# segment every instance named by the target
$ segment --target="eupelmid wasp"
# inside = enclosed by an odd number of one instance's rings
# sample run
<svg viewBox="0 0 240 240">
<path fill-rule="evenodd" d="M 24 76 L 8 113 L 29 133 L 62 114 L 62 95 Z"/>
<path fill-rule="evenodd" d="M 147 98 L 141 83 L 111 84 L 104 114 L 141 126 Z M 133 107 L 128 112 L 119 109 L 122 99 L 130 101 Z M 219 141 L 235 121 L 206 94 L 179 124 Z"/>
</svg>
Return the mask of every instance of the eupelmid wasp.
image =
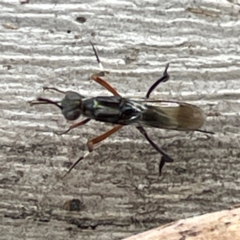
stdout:
<svg viewBox="0 0 240 240">
<path fill-rule="evenodd" d="M 72 129 L 84 125 L 91 120 L 94 120 L 107 123 L 111 123 L 115 125 L 112 129 L 95 138 L 88 140 L 87 145 L 89 150 L 87 154 L 79 158 L 70 168 L 67 173 L 68 173 L 83 159 L 87 156 L 89 152 L 93 151 L 95 144 L 99 143 L 117 131 L 125 125 L 134 125 L 147 140 L 162 156 L 159 166 L 159 175 L 165 162 L 173 162 L 173 159 L 154 142 L 151 139 L 144 128 L 147 127 L 185 131 L 198 131 L 211 134 L 214 133 L 198 129 L 204 124 L 205 116 L 202 110 L 197 106 L 181 102 L 175 101 L 153 100 L 149 98 L 154 89 L 162 82 L 166 82 L 169 78 L 168 70 L 169 64 L 167 64 L 162 77 L 157 80 L 149 89 L 144 99 L 137 99 L 124 98 L 108 83 L 102 78 L 102 72 L 98 74 L 93 74 L 90 78 L 105 88 L 113 94 L 113 96 L 107 96 L 87 97 L 73 91 L 69 91 L 65 92 L 53 87 L 44 87 L 44 89 L 52 90 L 64 94 L 64 98 L 60 101 L 54 101 L 40 97 L 35 101 L 30 102 L 31 105 L 42 104 L 52 104 L 58 107 L 67 120 L 75 120 L 82 116 L 86 117 L 83 121 L 73 124 L 65 131 L 59 134 L 64 134 L 70 131 Z M 101 67 L 101 63 L 94 45 L 91 43 L 94 52 L 98 62 Z"/>
</svg>

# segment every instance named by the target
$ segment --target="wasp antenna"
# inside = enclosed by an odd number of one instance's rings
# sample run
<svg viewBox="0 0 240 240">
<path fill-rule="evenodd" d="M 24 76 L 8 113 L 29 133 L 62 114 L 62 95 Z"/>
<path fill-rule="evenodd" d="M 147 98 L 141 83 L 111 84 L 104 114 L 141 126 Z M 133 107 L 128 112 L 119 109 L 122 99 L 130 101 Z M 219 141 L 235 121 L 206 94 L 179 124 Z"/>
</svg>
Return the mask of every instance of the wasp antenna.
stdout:
<svg viewBox="0 0 240 240">
<path fill-rule="evenodd" d="M 58 89 L 54 87 L 43 87 L 43 91 L 47 90 L 51 90 L 64 94 L 66 94 L 66 92 Z"/>
<path fill-rule="evenodd" d="M 51 104 L 56 106 L 62 110 L 63 107 L 58 103 L 60 102 L 49 100 L 51 99 L 47 99 L 39 97 L 38 96 L 37 101 L 33 101 L 32 100 L 31 105 L 46 104 Z"/>
</svg>

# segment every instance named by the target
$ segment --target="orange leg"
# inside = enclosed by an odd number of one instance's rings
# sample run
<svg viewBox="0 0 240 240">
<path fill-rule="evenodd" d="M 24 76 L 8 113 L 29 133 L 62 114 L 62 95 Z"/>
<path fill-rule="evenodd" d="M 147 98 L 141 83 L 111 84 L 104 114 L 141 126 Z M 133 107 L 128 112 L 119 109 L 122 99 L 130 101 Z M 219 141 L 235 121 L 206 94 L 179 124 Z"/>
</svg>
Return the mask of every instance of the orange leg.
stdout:
<svg viewBox="0 0 240 240">
<path fill-rule="evenodd" d="M 84 125 L 92 119 L 87 118 L 83 120 L 83 121 L 76 123 L 72 125 L 65 131 L 59 133 L 57 132 L 53 132 L 58 135 L 62 135 L 68 133 L 70 130 L 80 126 Z"/>
<path fill-rule="evenodd" d="M 89 140 L 88 140 L 87 144 L 89 152 L 83 156 L 81 157 L 73 164 L 65 175 L 65 176 L 82 160 L 91 152 L 93 151 L 94 145 L 102 141 L 117 131 L 121 128 L 122 128 L 122 125 L 118 125 L 113 128 L 107 132 L 93 139 Z M 90 78 L 105 88 L 109 91 L 115 96 L 121 96 L 112 86 L 99 76 L 101 75 L 99 74 L 93 74 Z M 162 153 L 164 152 L 160 149 L 159 151 L 159 147 L 150 139 L 145 130 L 142 126 L 138 126 L 137 128 L 145 137 L 149 142 L 158 152 Z M 94 47 L 94 45 L 90 42 L 92 46 L 94 52 L 98 63 L 100 65 L 100 69 L 102 66 L 96 50 Z M 154 85 L 158 85 L 159 80 L 156 82 L 158 83 L 153 85 L 148 92 L 147 97 L 148 98 L 150 94 L 156 86 Z M 73 128 L 80 125 L 82 125 L 80 122 L 79 125 L 78 124 L 71 126 Z M 164 73 L 166 73 L 168 66 L 167 66 Z M 165 154 L 164 154 L 164 155 L 168 156 Z"/>
<path fill-rule="evenodd" d="M 101 73 L 105 74 L 105 71 L 103 71 L 97 74 L 93 74 L 91 77 L 91 79 L 92 79 L 98 83 L 102 86 L 104 87 L 114 95 L 116 96 L 120 96 L 120 95 L 113 87 L 100 77 Z M 96 49 L 95 49 L 94 45 L 90 40 L 90 43 L 92 47 L 97 61 L 101 70 L 103 70 L 103 66 L 102 65 Z"/>
<path fill-rule="evenodd" d="M 158 145 L 154 143 L 148 135 L 146 131 L 142 126 L 137 126 L 139 127 L 136 127 L 140 132 L 157 151 L 163 155 L 159 167 L 159 172 L 161 175 L 161 170 L 165 162 L 171 162 L 174 160 L 166 154 Z M 93 74 L 91 77 L 94 81 L 98 83 L 109 91 L 115 96 L 121 96 L 112 86 L 99 76 L 101 75 L 99 74 Z M 121 127 L 123 127 L 119 125 L 114 128 L 108 132 L 94 139 L 88 141 L 87 146 L 88 144 L 89 152 L 93 151 L 93 145 L 103 140 L 109 136 L 117 130 L 114 130 Z M 157 86 L 160 82 L 164 82 L 168 80 L 169 76 L 167 72 L 169 65 L 168 63 L 165 68 L 165 70 L 163 76 L 152 85 L 148 91 L 146 95 L 146 99 L 147 97 L 148 99 L 151 93 Z M 98 63 L 101 69 L 103 69 L 103 68 L 96 50 L 92 42 L 89 43 L 91 44 Z M 78 162 L 84 158 L 85 157 L 83 157 L 78 160 Z M 75 163 L 74 166 L 76 165 Z"/>
<path fill-rule="evenodd" d="M 111 85 L 101 78 L 100 78 L 98 74 L 94 74 L 91 76 L 91 80 L 92 79 L 105 88 L 109 91 L 114 95 L 116 96 L 120 96 L 120 95 Z"/>
<path fill-rule="evenodd" d="M 93 139 L 89 140 L 88 140 L 87 144 L 88 148 L 88 152 L 83 156 L 81 156 L 78 160 L 73 163 L 73 164 L 69 169 L 64 175 L 62 178 L 63 178 L 68 174 L 71 172 L 71 171 L 78 163 L 89 155 L 89 153 L 93 151 L 94 144 L 96 144 L 102 141 L 111 135 L 119 130 L 122 126 L 123 125 L 118 125 L 116 126 L 110 130 L 99 136 Z"/>
<path fill-rule="evenodd" d="M 88 140 L 87 144 L 89 152 L 92 152 L 93 150 L 94 145 L 102 141 L 107 138 L 111 135 L 116 132 L 123 127 L 122 125 L 118 125 L 112 128 L 112 129 L 97 137 L 93 139 L 89 140 Z"/>
<path fill-rule="evenodd" d="M 71 166 L 67 172 L 63 177 L 64 177 L 69 173 L 70 173 L 73 168 L 82 160 L 86 157 L 87 157 L 89 153 L 93 151 L 94 145 L 102 141 L 111 135 L 116 132 L 121 128 L 122 128 L 122 125 L 118 125 L 101 135 L 93 139 L 89 140 L 88 140 L 87 144 L 88 148 L 88 152 L 83 156 L 82 156 Z M 93 80 L 105 88 L 109 91 L 115 96 L 120 96 L 120 94 L 108 83 L 103 79 L 100 76 L 100 74 L 93 74 L 91 77 L 92 81 Z M 96 50 L 94 47 L 94 45 L 90 42 L 93 48 L 94 53 L 101 68 L 102 68 L 102 66 Z M 71 129 L 80 125 L 82 125 L 80 121 L 79 125 L 77 124 L 72 125 L 66 132 L 67 132 Z"/>
</svg>

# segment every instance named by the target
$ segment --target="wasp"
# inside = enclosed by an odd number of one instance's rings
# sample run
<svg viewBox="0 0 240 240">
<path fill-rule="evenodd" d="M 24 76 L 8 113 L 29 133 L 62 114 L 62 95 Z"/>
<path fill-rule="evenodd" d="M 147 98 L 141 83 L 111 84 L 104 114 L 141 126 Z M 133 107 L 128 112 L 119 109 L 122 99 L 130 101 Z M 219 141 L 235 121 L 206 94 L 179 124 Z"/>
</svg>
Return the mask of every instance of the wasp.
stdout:
<svg viewBox="0 0 240 240">
<path fill-rule="evenodd" d="M 101 142 L 120 129 L 125 125 L 134 125 L 147 140 L 162 156 L 159 166 L 159 175 L 161 175 L 162 168 L 166 162 L 173 162 L 173 159 L 154 142 L 152 141 L 144 127 L 176 130 L 181 131 L 198 131 L 211 134 L 214 133 L 199 129 L 204 125 L 205 118 L 205 114 L 200 108 L 194 105 L 182 102 L 174 101 L 155 100 L 150 99 L 150 95 L 161 82 L 166 82 L 169 78 L 168 70 L 169 64 L 167 64 L 163 73 L 162 77 L 157 80 L 149 89 L 145 97 L 141 99 L 127 98 L 122 97 L 111 85 L 102 78 L 103 72 L 91 75 L 91 79 L 102 86 L 113 94 L 113 96 L 103 96 L 91 97 L 85 96 L 73 91 L 62 91 L 53 87 L 44 87 L 44 90 L 52 90 L 64 94 L 62 101 L 52 101 L 52 100 L 40 97 L 35 101 L 30 102 L 31 105 L 44 104 L 50 104 L 54 105 L 60 109 L 66 120 L 76 120 L 81 116 L 85 116 L 85 119 L 72 125 L 65 131 L 59 134 L 66 134 L 72 129 L 84 125 L 91 120 L 114 124 L 115 125 L 112 129 L 97 137 L 88 140 L 87 144 L 88 148 L 88 153 L 93 151 L 95 145 Z M 67 173 L 69 173 L 80 161 L 86 157 L 86 155 L 79 158 L 70 168 Z M 100 62 L 97 52 L 93 44 L 92 47 L 98 62 Z"/>
</svg>

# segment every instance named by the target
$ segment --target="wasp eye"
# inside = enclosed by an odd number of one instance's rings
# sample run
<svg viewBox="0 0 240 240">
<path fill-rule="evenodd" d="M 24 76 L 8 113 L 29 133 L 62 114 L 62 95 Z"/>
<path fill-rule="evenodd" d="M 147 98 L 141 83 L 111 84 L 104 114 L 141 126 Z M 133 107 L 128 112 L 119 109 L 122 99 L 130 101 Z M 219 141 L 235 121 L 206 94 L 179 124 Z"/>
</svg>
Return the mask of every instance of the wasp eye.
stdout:
<svg viewBox="0 0 240 240">
<path fill-rule="evenodd" d="M 77 93 L 72 91 L 68 91 L 65 96 L 65 99 L 68 100 L 80 100 L 85 97 L 83 97 L 83 96 Z"/>
<path fill-rule="evenodd" d="M 71 111 L 67 110 L 64 110 L 63 108 L 62 113 L 67 120 L 76 120 L 81 115 L 81 111 L 79 109 L 69 110 Z"/>
</svg>

